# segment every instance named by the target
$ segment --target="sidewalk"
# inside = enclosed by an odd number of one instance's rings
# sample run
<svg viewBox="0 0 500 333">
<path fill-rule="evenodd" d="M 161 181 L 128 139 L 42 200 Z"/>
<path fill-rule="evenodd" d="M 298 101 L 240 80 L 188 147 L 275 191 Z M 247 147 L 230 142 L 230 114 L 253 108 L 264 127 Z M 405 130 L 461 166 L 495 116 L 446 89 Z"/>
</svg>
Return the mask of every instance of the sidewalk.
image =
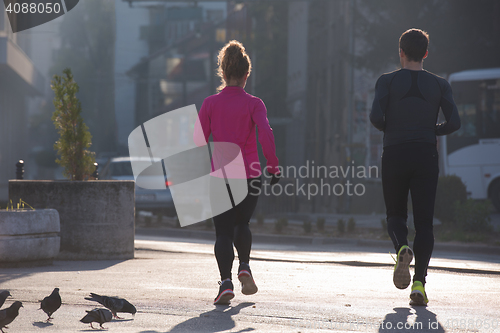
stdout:
<svg viewBox="0 0 500 333">
<path fill-rule="evenodd" d="M 356 267 L 387 267 L 393 269 L 394 261 L 389 253 L 392 249 L 392 243 L 388 241 L 361 241 L 339 238 L 330 238 L 328 242 L 319 242 L 318 238 L 268 235 L 253 235 L 253 240 L 251 260 L 321 264 L 337 264 Z M 136 250 L 150 250 L 168 253 L 180 250 L 184 253 L 213 255 L 213 246 L 215 238 L 215 232 L 171 229 L 137 229 L 136 234 Z M 429 269 L 433 270 L 463 273 L 500 275 L 500 249 L 494 248 L 499 252 L 485 251 L 479 246 L 472 251 L 466 247 L 456 246 L 462 252 L 456 253 L 454 246 L 438 246 L 433 255 Z M 176 242 L 174 246 L 168 242 Z"/>
<path fill-rule="evenodd" d="M 349 238 L 329 237 L 297 236 L 270 234 L 257 234 L 253 233 L 252 238 L 254 243 L 273 244 L 313 245 L 337 245 L 342 244 L 354 247 L 369 247 L 382 250 L 386 253 L 390 251 L 394 251 L 392 242 L 388 240 L 358 239 Z M 207 231 L 178 228 L 136 228 L 136 235 L 170 237 L 188 239 L 199 239 L 215 241 L 215 231 Z M 500 255 L 500 246 L 469 244 L 454 242 L 446 243 L 436 242 L 434 246 L 434 253 L 438 253 L 442 252 L 451 254 L 472 253 L 490 255 Z"/>
<path fill-rule="evenodd" d="M 343 219 L 345 223 L 352 217 L 356 223 L 356 227 L 363 228 L 381 228 L 381 220 L 385 220 L 386 216 L 385 214 L 313 214 L 288 214 L 289 223 L 294 224 L 302 224 L 305 219 L 308 219 L 314 223 L 318 217 L 324 217 L 326 225 L 336 225 L 339 219 Z M 495 211 L 490 214 L 490 223 L 495 231 L 500 231 L 500 213 Z M 412 213 L 408 213 L 408 223 L 412 225 L 413 217 Z M 273 218 L 265 219 L 265 223 L 273 223 L 275 219 Z M 434 218 L 434 225 L 440 225 L 441 223 L 438 219 Z M 254 222 L 257 220 L 253 219 L 251 220 Z"/>
</svg>

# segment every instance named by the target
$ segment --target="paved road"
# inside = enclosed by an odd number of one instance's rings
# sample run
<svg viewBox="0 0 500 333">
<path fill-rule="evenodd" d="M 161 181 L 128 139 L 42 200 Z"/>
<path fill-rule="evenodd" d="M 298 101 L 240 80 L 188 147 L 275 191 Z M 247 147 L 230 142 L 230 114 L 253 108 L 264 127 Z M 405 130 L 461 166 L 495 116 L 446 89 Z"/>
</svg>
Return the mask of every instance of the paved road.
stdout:
<svg viewBox="0 0 500 333">
<path fill-rule="evenodd" d="M 312 214 L 308 214 L 307 216 L 309 220 L 315 222 L 320 216 L 325 218 L 325 225 L 336 226 L 339 219 L 343 219 L 346 223 L 350 218 L 354 219 L 357 228 L 381 228 L 381 220 L 386 218 L 386 214 Z M 493 211 L 490 215 L 490 224 L 496 231 L 500 231 L 500 213 Z M 291 224 L 302 225 L 303 223 L 304 216 L 300 214 L 290 214 L 288 222 Z M 264 220 L 267 223 L 274 223 L 276 219 L 274 218 L 268 218 Z M 410 212 L 408 219 L 409 224 L 413 224 L 413 217 Z M 434 224 L 437 225 L 442 224 L 438 219 L 434 218 Z M 250 221 L 256 223 L 257 220 L 255 218 Z"/>
<path fill-rule="evenodd" d="M 124 261 L 56 261 L 52 267 L 0 269 L 0 289 L 9 289 L 13 296 L 5 305 L 20 299 L 24 305 L 19 316 L 9 327 L 9 332 L 91 332 L 90 326 L 79 322 L 85 311 L 93 308 L 94 304 L 83 299 L 90 292 L 122 296 L 134 303 L 139 312 L 134 316 L 123 314 L 124 320 L 115 320 L 104 325 L 111 332 L 133 332 L 148 333 L 171 332 L 442 332 L 500 332 L 500 258 L 494 255 L 466 253 L 457 254 L 439 253 L 431 263 L 435 268 L 429 270 L 427 290 L 431 302 L 427 308 L 408 306 L 408 290 L 400 291 L 392 285 L 391 257 L 381 248 L 358 248 L 348 244 L 328 245 L 277 245 L 255 244 L 251 266 L 259 289 L 257 295 L 245 296 L 238 291 L 230 306 L 215 306 L 211 304 L 218 290 L 218 275 L 211 241 L 144 236 L 136 236 L 136 259 Z M 54 315 L 52 323 L 45 323 L 45 314 L 38 310 L 38 300 L 49 294 L 54 287 L 60 287 L 64 305 Z"/>
</svg>

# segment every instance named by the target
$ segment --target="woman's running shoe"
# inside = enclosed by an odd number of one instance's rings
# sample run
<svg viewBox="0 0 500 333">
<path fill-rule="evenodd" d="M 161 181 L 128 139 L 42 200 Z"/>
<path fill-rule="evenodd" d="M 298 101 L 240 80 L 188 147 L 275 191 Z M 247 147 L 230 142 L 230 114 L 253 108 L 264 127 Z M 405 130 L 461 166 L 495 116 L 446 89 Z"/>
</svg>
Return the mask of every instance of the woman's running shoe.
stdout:
<svg viewBox="0 0 500 333">
<path fill-rule="evenodd" d="M 410 296 L 411 302 L 410 300 L 410 305 L 415 306 L 426 306 L 429 301 L 426 295 L 425 289 L 421 281 L 415 281 L 412 286 L 412 290 Z"/>
<path fill-rule="evenodd" d="M 228 279 L 221 282 L 219 281 L 220 286 L 218 295 L 214 300 L 214 305 L 225 305 L 229 304 L 230 300 L 234 298 L 234 294 L 233 289 L 234 289 L 232 281 Z"/>
<path fill-rule="evenodd" d="M 238 278 L 241 283 L 242 287 L 242 293 L 246 295 L 250 295 L 255 294 L 258 290 L 253 278 L 251 272 L 249 265 L 245 263 L 241 263 L 238 270 Z"/>
<path fill-rule="evenodd" d="M 407 245 L 403 245 L 400 249 L 397 256 L 396 264 L 394 268 L 393 279 L 394 285 L 399 289 L 406 289 L 409 285 L 411 281 L 411 277 L 409 269 L 409 266 L 413 258 L 413 251 Z"/>
</svg>

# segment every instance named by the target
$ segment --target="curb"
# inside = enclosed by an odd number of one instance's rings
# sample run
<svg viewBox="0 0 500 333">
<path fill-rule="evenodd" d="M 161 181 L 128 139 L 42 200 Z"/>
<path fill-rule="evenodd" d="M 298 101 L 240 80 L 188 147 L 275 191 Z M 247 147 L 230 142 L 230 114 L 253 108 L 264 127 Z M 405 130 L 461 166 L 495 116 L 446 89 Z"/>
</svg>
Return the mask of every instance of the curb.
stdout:
<svg viewBox="0 0 500 333">
<path fill-rule="evenodd" d="M 343 244 L 364 247 L 387 248 L 392 249 L 393 245 L 391 241 L 387 240 L 358 239 L 347 238 L 327 237 L 293 236 L 283 235 L 252 234 L 253 243 L 275 244 L 312 245 L 326 245 Z M 209 231 L 193 230 L 177 228 L 136 228 L 136 234 L 147 236 L 156 236 L 182 238 L 191 238 L 215 241 L 215 231 Z M 434 246 L 434 251 L 472 253 L 481 254 L 500 255 L 500 247 L 487 245 L 473 244 L 450 244 L 437 242 Z"/>
</svg>

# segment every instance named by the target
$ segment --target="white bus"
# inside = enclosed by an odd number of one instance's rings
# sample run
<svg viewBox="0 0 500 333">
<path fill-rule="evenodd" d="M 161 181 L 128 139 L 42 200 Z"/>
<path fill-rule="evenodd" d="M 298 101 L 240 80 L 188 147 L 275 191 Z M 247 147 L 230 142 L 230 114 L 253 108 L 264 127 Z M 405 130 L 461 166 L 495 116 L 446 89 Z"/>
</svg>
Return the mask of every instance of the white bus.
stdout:
<svg viewBox="0 0 500 333">
<path fill-rule="evenodd" d="M 490 199 L 500 213 L 500 68 L 489 68 L 491 69 L 470 70 L 454 73 L 448 77 L 453 91 L 453 95 L 461 118 L 461 128 L 450 135 L 442 137 L 440 141 L 441 146 L 442 166 L 445 175 L 456 175 L 460 177 L 466 186 L 470 198 L 477 199 Z"/>
</svg>

